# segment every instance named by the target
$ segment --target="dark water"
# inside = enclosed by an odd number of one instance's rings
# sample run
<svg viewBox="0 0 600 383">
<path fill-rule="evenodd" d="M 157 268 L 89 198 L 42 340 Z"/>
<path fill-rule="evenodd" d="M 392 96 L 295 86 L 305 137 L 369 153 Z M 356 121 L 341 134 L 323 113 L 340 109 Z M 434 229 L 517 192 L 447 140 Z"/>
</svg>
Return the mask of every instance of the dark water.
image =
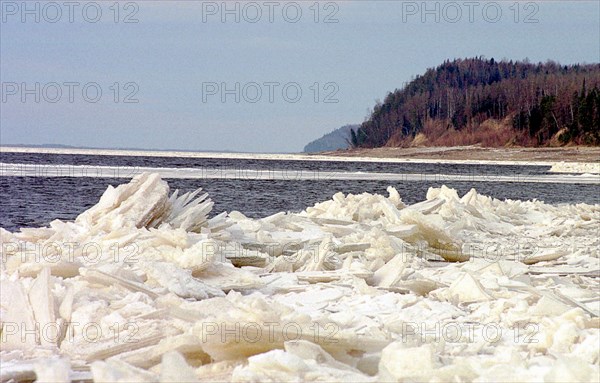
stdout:
<svg viewBox="0 0 600 383">
<path fill-rule="evenodd" d="M 0 162 L 7 163 L 40 164 L 93 165 L 131 167 L 203 168 L 218 169 L 224 168 L 231 169 L 331 171 L 358 172 L 405 173 L 463 175 L 541 175 L 548 174 L 549 166 L 490 165 L 392 163 L 354 162 L 308 161 L 236 159 L 164 157 L 121 156 L 79 155 L 63 154 L 25 153 L 5 153 L 0 153 Z"/>
<path fill-rule="evenodd" d="M 443 184 L 456 189 L 461 195 L 474 187 L 481 193 L 501 199 L 539 199 L 551 204 L 566 203 L 600 203 L 600 192 L 597 185 L 574 184 L 462 181 L 437 181 L 428 176 L 426 181 L 405 181 L 401 182 L 353 180 L 285 180 L 219 179 L 167 179 L 172 189 L 191 191 L 200 187 L 209 193 L 215 204 L 213 213 L 237 210 L 251 217 L 262 217 L 281 211 L 299 211 L 329 198 L 338 191 L 357 194 L 364 192 L 386 194 L 386 188 L 391 185 L 397 188 L 405 203 L 413 203 L 423 200 L 429 187 L 439 187 Z M 440 174 L 525 176 L 547 174 L 549 168 L 545 166 L 480 165 L 343 162 L 217 159 L 165 157 L 115 156 L 21 153 L 0 153 L 0 162 L 9 163 L 85 165 L 136 167 L 150 167 L 282 170 L 411 173 L 430 175 Z M 0 177 L 0 227 L 13 231 L 21 227 L 36 227 L 46 225 L 54 219 L 71 220 L 86 209 L 95 204 L 108 185 L 117 185 L 128 181 L 122 178 L 15 177 Z"/>
<path fill-rule="evenodd" d="M 367 192 L 387 195 L 386 188 L 390 185 L 396 187 L 405 203 L 413 203 L 423 200 L 429 187 L 438 187 L 442 184 L 457 189 L 460 196 L 474 187 L 478 192 L 501 199 L 536 199 L 551 203 L 575 203 L 582 202 L 594 204 L 600 203 L 600 196 L 597 185 L 504 183 L 488 182 L 403 182 L 377 181 L 343 181 L 338 180 L 318 181 L 259 180 L 239 180 L 217 179 L 212 180 L 166 179 L 173 190 L 177 188 L 183 191 L 190 191 L 200 187 L 209 193 L 215 203 L 213 213 L 237 210 L 251 217 L 262 217 L 281 211 L 299 211 L 318 202 L 329 199 L 338 191 L 357 194 Z M 0 177 L 0 226 L 13 232 L 21 227 L 34 227 L 43 226 L 55 219 L 72 220 L 80 213 L 96 203 L 108 185 L 117 185 L 128 181 L 124 179 L 99 178 L 35 177 Z"/>
</svg>

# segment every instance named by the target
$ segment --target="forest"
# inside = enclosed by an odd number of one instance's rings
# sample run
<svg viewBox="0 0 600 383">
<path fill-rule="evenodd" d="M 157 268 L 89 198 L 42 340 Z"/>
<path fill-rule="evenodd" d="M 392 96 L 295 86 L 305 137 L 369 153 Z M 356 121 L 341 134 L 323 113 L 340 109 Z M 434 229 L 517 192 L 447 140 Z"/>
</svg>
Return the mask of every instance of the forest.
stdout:
<svg viewBox="0 0 600 383">
<path fill-rule="evenodd" d="M 436 68 L 429 69 L 422 75 L 416 77 L 402 88 L 389 93 L 382 102 L 377 102 L 370 115 L 359 128 L 351 132 L 351 140 L 354 147 L 454 146 L 479 144 L 492 147 L 517 146 L 600 145 L 600 64 L 561 65 L 552 61 L 534 64 L 527 61 L 498 61 L 479 58 L 448 60 Z"/>
</svg>

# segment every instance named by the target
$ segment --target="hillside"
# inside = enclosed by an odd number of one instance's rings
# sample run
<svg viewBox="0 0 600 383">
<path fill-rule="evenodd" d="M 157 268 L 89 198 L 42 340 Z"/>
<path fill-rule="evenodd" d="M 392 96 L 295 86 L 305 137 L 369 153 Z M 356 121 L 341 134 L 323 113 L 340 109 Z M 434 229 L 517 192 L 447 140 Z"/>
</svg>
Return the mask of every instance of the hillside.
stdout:
<svg viewBox="0 0 600 383">
<path fill-rule="evenodd" d="M 534 64 L 527 62 L 499 61 L 474 58 L 447 61 L 438 67 L 427 70 L 424 75 L 418 76 L 404 87 L 388 94 L 383 103 L 378 103 L 370 116 L 358 130 L 351 132 L 354 147 L 370 147 L 449 146 L 478 144 L 494 147 L 510 145 L 535 146 L 574 144 L 587 145 L 600 145 L 600 64 L 562 66 L 554 62 Z"/>
<path fill-rule="evenodd" d="M 361 125 L 345 125 L 311 142 L 305 146 L 303 151 L 306 153 L 310 153 L 326 151 L 333 151 L 341 149 L 347 149 L 350 145 L 350 132 L 352 129 L 356 129 Z"/>
</svg>

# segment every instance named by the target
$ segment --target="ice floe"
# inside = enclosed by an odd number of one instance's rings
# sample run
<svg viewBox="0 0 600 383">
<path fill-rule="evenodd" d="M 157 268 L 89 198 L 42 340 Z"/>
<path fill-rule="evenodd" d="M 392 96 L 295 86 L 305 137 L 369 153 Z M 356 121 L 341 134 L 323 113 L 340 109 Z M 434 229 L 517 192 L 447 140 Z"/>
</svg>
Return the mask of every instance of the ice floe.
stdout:
<svg viewBox="0 0 600 383">
<path fill-rule="evenodd" d="M 201 179 L 205 180 L 220 179 L 265 180 L 309 180 L 314 181 L 353 180 L 403 182 L 453 182 L 538 183 L 584 184 L 600 184 L 600 176 L 596 164 L 579 163 L 566 165 L 562 167 L 553 167 L 550 173 L 585 173 L 583 174 L 543 174 L 531 175 L 514 173 L 510 175 L 460 174 L 439 174 L 427 172 L 415 173 L 394 173 L 335 171 L 296 169 L 281 169 L 209 168 L 205 167 L 185 168 L 118 166 L 47 164 L 0 163 L 0 177 L 45 177 L 102 178 L 119 178 L 128 179 L 143 173 L 155 173 L 166 179 Z"/>
<path fill-rule="evenodd" d="M 600 162 L 589 163 L 573 162 L 560 162 L 553 164 L 549 172 L 564 173 L 574 173 L 593 174 L 600 175 Z"/>
<path fill-rule="evenodd" d="M 2 245 L 0 317 L 1 326 L 0 381 L 85 382 L 305 381 L 597 381 L 600 373 L 599 349 L 600 335 L 600 206 L 583 204 L 554 206 L 538 201 L 497 200 L 471 191 L 461 197 L 452 188 L 430 188 L 424 201 L 406 206 L 396 189 L 388 187 L 388 196 L 368 194 L 350 195 L 338 194 L 299 213 L 281 213 L 255 220 L 235 211 L 211 216 L 212 200 L 200 191 L 180 195 L 156 174 L 145 173 L 135 176 L 129 183 L 108 188 L 98 203 L 71 222 L 53 221 L 48 227 L 21 229 L 18 233 L 0 229 Z"/>
</svg>

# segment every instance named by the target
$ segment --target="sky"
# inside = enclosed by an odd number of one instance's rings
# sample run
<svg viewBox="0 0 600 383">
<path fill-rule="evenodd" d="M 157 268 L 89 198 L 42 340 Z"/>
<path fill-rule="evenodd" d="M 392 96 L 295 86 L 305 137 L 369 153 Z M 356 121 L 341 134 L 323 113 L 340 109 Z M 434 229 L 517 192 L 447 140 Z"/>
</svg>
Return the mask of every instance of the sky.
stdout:
<svg viewBox="0 0 600 383">
<path fill-rule="evenodd" d="M 290 2 L 268 1 L 245 2 L 199 1 L 63 1 L 49 2 L 0 0 L 0 80 L 2 87 L 0 107 L 0 145 L 23 144 L 58 144 L 90 147 L 255 152 L 299 152 L 310 141 L 341 126 L 364 121 L 377 100 L 444 60 L 479 56 L 535 62 L 553 60 L 563 64 L 600 62 L 600 1 L 302 1 Z"/>
</svg>

